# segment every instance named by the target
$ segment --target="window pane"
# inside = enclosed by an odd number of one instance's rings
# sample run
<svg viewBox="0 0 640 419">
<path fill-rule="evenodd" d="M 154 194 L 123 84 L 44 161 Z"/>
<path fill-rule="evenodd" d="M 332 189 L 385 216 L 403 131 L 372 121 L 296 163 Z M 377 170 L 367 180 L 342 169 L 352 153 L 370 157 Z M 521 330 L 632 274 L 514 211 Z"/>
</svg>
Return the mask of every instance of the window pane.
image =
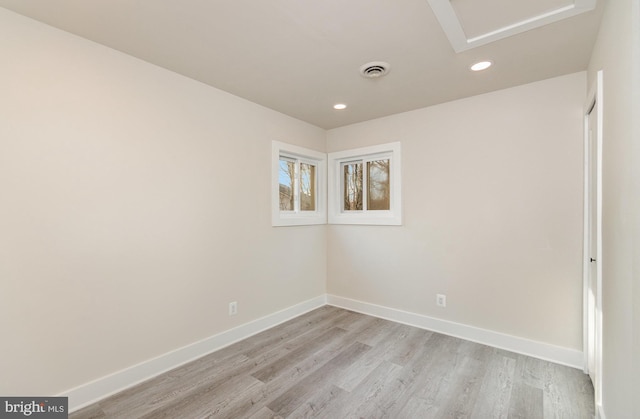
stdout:
<svg viewBox="0 0 640 419">
<path fill-rule="evenodd" d="M 315 165 L 304 163 L 300 163 L 300 211 L 316 211 L 316 205 L 315 200 L 316 192 L 315 190 L 316 186 L 316 169 Z"/>
<path fill-rule="evenodd" d="M 280 210 L 290 211 L 294 211 L 294 190 L 295 168 L 295 162 L 285 159 L 281 157 L 279 161 L 279 194 Z"/>
<path fill-rule="evenodd" d="M 363 210 L 363 164 L 359 162 L 357 163 L 343 163 L 343 170 L 344 192 L 344 202 L 343 207 L 344 211 Z"/>
<path fill-rule="evenodd" d="M 389 169 L 390 159 L 378 160 L 367 162 L 368 179 L 367 198 L 367 210 L 390 210 L 390 182 Z"/>
</svg>

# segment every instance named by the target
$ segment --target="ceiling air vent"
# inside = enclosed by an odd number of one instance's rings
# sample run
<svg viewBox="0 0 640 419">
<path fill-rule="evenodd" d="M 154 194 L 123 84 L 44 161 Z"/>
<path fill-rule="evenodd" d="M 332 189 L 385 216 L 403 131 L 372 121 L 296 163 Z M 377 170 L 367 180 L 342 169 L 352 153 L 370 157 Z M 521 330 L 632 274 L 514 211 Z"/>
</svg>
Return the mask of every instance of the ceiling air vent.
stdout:
<svg viewBox="0 0 640 419">
<path fill-rule="evenodd" d="M 365 64 L 360 67 L 360 72 L 363 77 L 372 78 L 378 78 L 383 76 L 387 74 L 390 70 L 390 65 L 385 62 L 372 62 Z"/>
</svg>

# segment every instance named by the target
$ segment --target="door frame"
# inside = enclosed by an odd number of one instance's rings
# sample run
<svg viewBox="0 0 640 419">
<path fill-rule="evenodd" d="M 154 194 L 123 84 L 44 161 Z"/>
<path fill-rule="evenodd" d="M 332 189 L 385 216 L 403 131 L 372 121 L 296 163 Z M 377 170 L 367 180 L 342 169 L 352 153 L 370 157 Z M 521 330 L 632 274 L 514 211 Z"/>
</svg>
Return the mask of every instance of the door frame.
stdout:
<svg viewBox="0 0 640 419">
<path fill-rule="evenodd" d="M 584 120 L 584 220 L 583 250 L 583 334 L 584 372 L 594 376 L 594 393 L 596 412 L 600 410 L 602 403 L 602 264 L 602 159 L 603 133 L 603 70 L 597 72 L 595 82 L 589 92 L 583 114 Z M 589 339 L 590 321 L 593 321 L 590 314 L 589 299 L 589 291 L 590 259 L 592 255 L 590 251 L 591 235 L 590 219 L 592 199 L 595 199 L 597 216 L 595 221 L 596 235 L 596 294 L 594 310 L 595 314 L 595 324 L 593 328 L 595 336 L 595 353 L 590 354 Z M 589 118 L 592 111 L 597 111 L 595 139 L 596 143 L 596 196 L 592 197 L 591 178 L 591 151 L 589 135 Z M 594 355 L 594 371 L 589 371 L 589 358 Z"/>
</svg>

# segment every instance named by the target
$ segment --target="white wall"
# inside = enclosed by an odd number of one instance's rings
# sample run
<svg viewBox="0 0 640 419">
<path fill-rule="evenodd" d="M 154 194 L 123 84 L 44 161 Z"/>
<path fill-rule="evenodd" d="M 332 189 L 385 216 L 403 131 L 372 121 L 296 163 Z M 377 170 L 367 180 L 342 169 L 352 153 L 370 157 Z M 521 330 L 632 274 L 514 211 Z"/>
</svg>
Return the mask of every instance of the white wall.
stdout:
<svg viewBox="0 0 640 419">
<path fill-rule="evenodd" d="M 404 225 L 400 227 L 330 226 L 328 236 L 328 293 L 340 296 L 478 327 L 576 350 L 582 349 L 582 115 L 586 92 L 585 72 L 565 76 L 328 131 L 327 148 L 329 152 L 400 140 L 402 147 Z M 435 307 L 435 293 L 447 294 L 447 308 Z"/>
<path fill-rule="evenodd" d="M 326 263 L 326 226 L 273 229 L 270 224 L 270 157 L 272 139 L 325 151 L 325 131 L 101 46 L 0 9 L 0 267 L 0 328 L 2 335 L 0 363 L 0 395 L 54 394 L 325 293 Z M 228 301 L 239 302 L 239 314 L 231 319 L 227 313 Z"/>
<path fill-rule="evenodd" d="M 633 155 L 632 192 L 634 199 L 632 210 L 634 215 L 633 226 L 633 274 L 632 281 L 633 296 L 632 307 L 633 315 L 632 332 L 633 336 L 632 353 L 633 377 L 631 394 L 640 394 L 640 118 L 636 117 L 640 114 L 640 1 L 632 2 L 632 11 L 631 15 L 632 25 L 632 55 L 633 59 L 632 68 L 632 115 L 637 116 L 632 118 L 632 151 Z M 633 410 L 635 417 L 640 416 L 640 397 L 632 396 Z"/>
<path fill-rule="evenodd" d="M 640 418 L 640 404 L 638 400 L 640 384 L 636 376 L 640 371 L 640 313 L 640 281 L 638 277 L 640 262 L 638 242 L 640 238 L 640 205 L 638 201 L 640 197 L 640 156 L 638 123 L 640 112 L 638 105 L 640 66 L 638 62 L 640 51 L 640 16 L 638 2 L 634 0 L 615 0 L 607 3 L 600 31 L 589 67 L 589 84 L 594 82 L 596 72 L 601 69 L 604 73 L 603 170 L 603 351 L 603 407 L 607 418 Z M 632 372 L 635 366 L 637 372 L 634 380 Z"/>
</svg>

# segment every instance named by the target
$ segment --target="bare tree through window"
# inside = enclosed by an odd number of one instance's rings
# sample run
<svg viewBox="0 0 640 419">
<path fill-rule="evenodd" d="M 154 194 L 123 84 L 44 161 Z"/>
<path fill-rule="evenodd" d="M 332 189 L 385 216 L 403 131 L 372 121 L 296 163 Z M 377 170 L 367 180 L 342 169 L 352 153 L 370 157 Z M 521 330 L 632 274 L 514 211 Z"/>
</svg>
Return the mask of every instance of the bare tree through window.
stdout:
<svg viewBox="0 0 640 419">
<path fill-rule="evenodd" d="M 294 211 L 294 202 L 295 194 L 294 196 L 295 162 L 284 158 L 280 158 L 279 165 L 279 204 L 280 210 L 287 211 Z"/>
<path fill-rule="evenodd" d="M 300 163 L 300 211 L 316 211 L 316 204 L 315 200 L 316 192 L 315 190 L 316 186 L 316 166 L 308 163 Z"/>
<path fill-rule="evenodd" d="M 390 210 L 390 184 L 389 159 L 385 160 L 376 160 L 367 162 L 368 177 L 367 200 L 367 210 Z"/>
<path fill-rule="evenodd" d="M 343 164 L 343 211 L 350 211 L 375 210 L 390 210 L 390 159 L 366 161 L 366 173 L 363 172 L 364 168 L 364 162 L 349 162 Z M 366 207 L 364 204 L 364 190 L 366 190 Z"/>
<path fill-rule="evenodd" d="M 279 162 L 279 208 L 283 211 L 316 211 L 316 167 L 314 164 L 301 162 L 292 158 L 281 156 Z M 300 202 L 295 202 L 297 198 Z"/>
<path fill-rule="evenodd" d="M 346 163 L 343 165 L 344 175 L 343 177 L 344 181 L 344 210 L 347 211 L 363 210 L 363 164 L 360 162 L 356 163 Z"/>
</svg>

